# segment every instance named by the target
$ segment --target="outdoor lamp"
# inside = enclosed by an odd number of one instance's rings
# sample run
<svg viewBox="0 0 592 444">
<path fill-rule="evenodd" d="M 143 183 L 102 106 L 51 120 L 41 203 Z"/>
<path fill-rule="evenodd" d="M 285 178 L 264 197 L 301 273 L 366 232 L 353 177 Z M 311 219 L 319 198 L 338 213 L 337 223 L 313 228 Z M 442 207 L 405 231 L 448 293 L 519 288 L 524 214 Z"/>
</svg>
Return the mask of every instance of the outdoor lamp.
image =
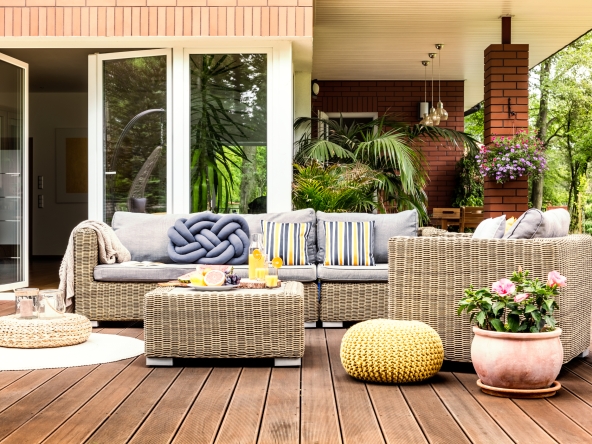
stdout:
<svg viewBox="0 0 592 444">
<path fill-rule="evenodd" d="M 432 105 L 432 106 L 429 113 L 429 117 L 432 119 L 433 125 L 438 126 L 440 122 L 440 115 L 436 112 L 436 108 Z M 432 77 L 431 86 L 432 100 L 431 102 L 433 105 L 433 63 L 432 66 Z M 429 57 L 433 60 L 436 56 L 438 54 L 434 53 L 429 53 Z"/>
<path fill-rule="evenodd" d="M 320 89 L 320 87 L 317 79 L 314 79 L 311 83 L 311 90 L 313 97 L 317 97 L 319 93 Z"/>
<path fill-rule="evenodd" d="M 441 67 L 441 57 L 439 58 L 438 81 L 438 94 L 439 100 L 436 107 L 436 113 L 440 118 L 440 120 L 446 121 L 448 118 L 448 112 L 444 109 L 443 104 L 441 101 L 440 89 Z M 444 45 L 442 44 L 435 44 L 439 54 Z"/>
</svg>

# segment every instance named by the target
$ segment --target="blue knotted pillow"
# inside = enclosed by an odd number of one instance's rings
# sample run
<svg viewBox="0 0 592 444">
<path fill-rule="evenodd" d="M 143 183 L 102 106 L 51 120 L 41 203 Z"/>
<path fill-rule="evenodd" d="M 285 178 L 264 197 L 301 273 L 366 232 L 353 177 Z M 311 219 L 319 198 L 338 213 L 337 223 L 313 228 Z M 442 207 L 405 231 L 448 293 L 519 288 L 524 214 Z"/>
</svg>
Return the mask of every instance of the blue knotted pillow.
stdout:
<svg viewBox="0 0 592 444">
<path fill-rule="evenodd" d="M 221 215 L 205 212 L 196 214 L 188 219 L 182 218 L 176 220 L 174 226 L 170 227 L 167 233 L 170 240 L 168 247 L 168 255 L 173 262 L 180 263 L 192 263 L 212 265 L 220 264 L 237 265 L 246 263 L 248 258 L 249 238 L 249 226 L 243 217 L 233 214 Z"/>
</svg>

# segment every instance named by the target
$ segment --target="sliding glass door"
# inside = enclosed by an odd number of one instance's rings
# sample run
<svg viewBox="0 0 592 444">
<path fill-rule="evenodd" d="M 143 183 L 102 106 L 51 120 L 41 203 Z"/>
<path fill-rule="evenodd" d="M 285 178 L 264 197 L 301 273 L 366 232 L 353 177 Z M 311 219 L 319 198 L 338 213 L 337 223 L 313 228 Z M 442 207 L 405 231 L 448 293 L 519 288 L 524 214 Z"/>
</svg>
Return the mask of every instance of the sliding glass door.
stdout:
<svg viewBox="0 0 592 444">
<path fill-rule="evenodd" d="M 10 57 L 0 54 L 0 292 L 28 285 L 28 196 L 27 127 L 28 116 L 27 111 L 28 65 Z"/>
</svg>

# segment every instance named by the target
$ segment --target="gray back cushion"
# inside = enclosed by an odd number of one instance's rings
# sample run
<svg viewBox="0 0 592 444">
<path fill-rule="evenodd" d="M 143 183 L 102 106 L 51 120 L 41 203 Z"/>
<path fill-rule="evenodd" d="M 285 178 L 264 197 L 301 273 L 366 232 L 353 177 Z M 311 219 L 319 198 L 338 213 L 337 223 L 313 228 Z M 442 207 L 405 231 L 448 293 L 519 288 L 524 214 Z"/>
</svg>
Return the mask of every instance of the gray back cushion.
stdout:
<svg viewBox="0 0 592 444">
<path fill-rule="evenodd" d="M 569 230 L 570 216 L 566 210 L 562 209 L 557 209 L 544 212 L 534 208 L 531 208 L 521 215 L 519 219 L 514 223 L 510 229 L 503 237 L 507 239 L 522 239 L 545 238 L 560 237 L 567 236 Z"/>
<path fill-rule="evenodd" d="M 317 259 L 317 263 L 323 263 L 325 255 L 325 238 L 324 221 L 349 221 L 354 222 L 375 220 L 374 247 L 374 257 L 377 264 L 384 263 L 388 263 L 388 241 L 391 237 L 398 236 L 405 236 L 416 237 L 418 226 L 418 215 L 416 210 L 409 210 L 398 213 L 390 214 L 347 213 L 326 213 L 319 211 L 317 213 L 317 244 L 318 248 Z"/>
<path fill-rule="evenodd" d="M 176 220 L 180 218 L 188 218 L 190 214 L 168 214 L 158 215 L 141 213 L 115 212 L 112 221 L 112 226 L 117 236 L 122 243 L 130 252 L 133 261 L 151 261 L 167 263 L 173 262 L 169 257 L 167 250 L 169 242 L 169 238 L 167 234 L 168 229 L 173 226 Z"/>
<path fill-rule="evenodd" d="M 316 231 L 316 217 L 314 209 L 304 209 L 294 211 L 278 213 L 246 214 L 240 215 L 245 218 L 249 226 L 250 233 L 262 233 L 261 220 L 285 223 L 304 223 L 311 222 L 311 229 L 308 234 L 306 242 L 307 246 L 307 255 L 312 264 L 317 254 Z"/>
</svg>

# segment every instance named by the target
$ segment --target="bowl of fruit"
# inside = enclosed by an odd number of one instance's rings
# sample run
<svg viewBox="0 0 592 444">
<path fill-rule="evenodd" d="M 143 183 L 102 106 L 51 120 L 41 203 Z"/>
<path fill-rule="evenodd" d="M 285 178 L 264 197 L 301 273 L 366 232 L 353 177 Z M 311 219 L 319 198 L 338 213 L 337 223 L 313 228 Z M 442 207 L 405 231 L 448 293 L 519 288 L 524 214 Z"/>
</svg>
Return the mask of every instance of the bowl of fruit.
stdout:
<svg viewBox="0 0 592 444">
<path fill-rule="evenodd" d="M 202 291 L 227 291 L 238 287 L 241 277 L 234 273 L 233 267 L 230 267 L 224 271 L 223 269 L 199 268 L 196 272 L 192 272 L 189 276 L 189 287 Z"/>
</svg>

